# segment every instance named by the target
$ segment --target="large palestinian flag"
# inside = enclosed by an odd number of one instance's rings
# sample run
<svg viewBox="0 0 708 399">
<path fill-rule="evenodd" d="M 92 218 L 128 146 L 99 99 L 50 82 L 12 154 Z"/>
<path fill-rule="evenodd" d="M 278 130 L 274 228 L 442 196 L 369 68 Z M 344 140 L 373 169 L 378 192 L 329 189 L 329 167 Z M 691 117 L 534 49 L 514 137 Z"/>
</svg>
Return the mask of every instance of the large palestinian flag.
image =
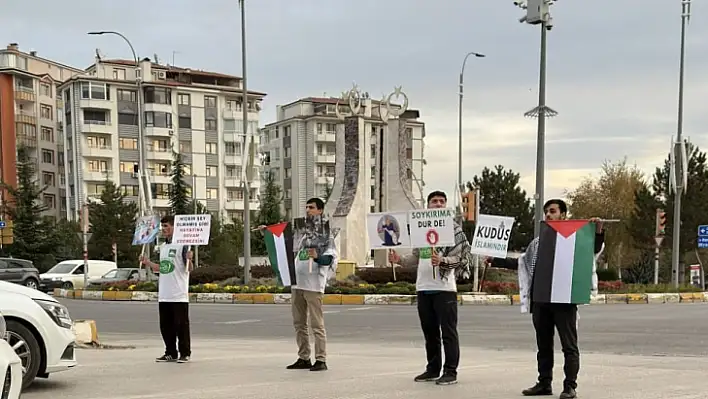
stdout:
<svg viewBox="0 0 708 399">
<path fill-rule="evenodd" d="M 547 221 L 541 222 L 537 259 L 534 274 L 532 301 L 540 303 L 586 304 L 590 302 L 592 283 L 596 226 L 587 220 L 562 220 L 560 221 Z"/>
<path fill-rule="evenodd" d="M 271 265 L 278 279 L 279 284 L 283 286 L 291 286 L 296 284 L 293 245 L 293 232 L 288 222 L 284 222 L 278 224 L 267 226 L 265 232 L 265 241 L 268 254 Z"/>
</svg>

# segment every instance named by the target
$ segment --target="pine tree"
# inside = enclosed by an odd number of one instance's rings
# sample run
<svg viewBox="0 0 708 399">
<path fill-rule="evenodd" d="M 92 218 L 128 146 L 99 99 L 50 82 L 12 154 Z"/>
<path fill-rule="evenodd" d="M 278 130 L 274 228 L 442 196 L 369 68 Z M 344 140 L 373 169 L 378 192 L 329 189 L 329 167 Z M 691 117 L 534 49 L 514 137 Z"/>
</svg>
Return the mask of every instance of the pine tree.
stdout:
<svg viewBox="0 0 708 399">
<path fill-rule="evenodd" d="M 273 224 L 282 221 L 283 217 L 281 210 L 282 196 L 281 188 L 277 184 L 275 178 L 272 173 L 268 172 L 263 182 L 264 186 L 260 198 L 260 208 L 254 221 L 256 226 Z"/>
<path fill-rule="evenodd" d="M 323 199 L 326 205 L 332 193 L 333 187 L 333 183 L 329 181 L 329 178 L 326 182 L 325 190 L 324 193 L 324 197 Z"/>
<path fill-rule="evenodd" d="M 36 179 L 36 168 L 35 161 L 30 158 L 28 150 L 21 146 L 17 150 L 17 186 L 5 182 L 1 185 L 9 194 L 5 201 L 7 215 L 12 222 L 13 245 L 9 252 L 13 257 L 26 259 L 34 261 L 38 260 L 41 254 L 52 252 L 52 240 L 48 239 L 52 236 L 51 223 L 42 217 L 42 213 L 48 209 L 42 202 L 42 194 L 47 187 L 41 187 Z"/>
<path fill-rule="evenodd" d="M 181 154 L 173 151 L 173 160 L 171 166 L 171 184 L 169 188 L 169 201 L 172 213 L 176 215 L 183 214 L 193 214 L 193 205 L 190 207 L 192 200 L 189 195 L 189 187 L 185 181 L 185 166 Z"/>
<path fill-rule="evenodd" d="M 116 242 L 119 261 L 137 262 L 138 246 L 132 246 L 132 239 L 139 210 L 136 202 L 125 202 L 125 196 L 113 182 L 107 180 L 99 200 L 90 201 L 89 206 L 89 215 L 91 238 L 89 245 L 89 254 L 94 259 L 113 260 L 112 244 Z"/>
</svg>

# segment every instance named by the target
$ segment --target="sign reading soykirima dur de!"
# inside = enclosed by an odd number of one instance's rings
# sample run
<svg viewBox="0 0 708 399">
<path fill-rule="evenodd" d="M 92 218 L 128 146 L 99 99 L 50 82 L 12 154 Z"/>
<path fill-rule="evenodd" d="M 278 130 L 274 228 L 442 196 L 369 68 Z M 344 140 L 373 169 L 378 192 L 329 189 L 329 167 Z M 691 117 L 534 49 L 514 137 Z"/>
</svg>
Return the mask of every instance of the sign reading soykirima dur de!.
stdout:
<svg viewBox="0 0 708 399">
<path fill-rule="evenodd" d="M 494 257 L 505 258 L 507 255 L 510 236 L 515 220 L 513 217 L 480 214 L 478 219 L 474 237 L 471 246 L 471 252 L 475 254 Z"/>
</svg>

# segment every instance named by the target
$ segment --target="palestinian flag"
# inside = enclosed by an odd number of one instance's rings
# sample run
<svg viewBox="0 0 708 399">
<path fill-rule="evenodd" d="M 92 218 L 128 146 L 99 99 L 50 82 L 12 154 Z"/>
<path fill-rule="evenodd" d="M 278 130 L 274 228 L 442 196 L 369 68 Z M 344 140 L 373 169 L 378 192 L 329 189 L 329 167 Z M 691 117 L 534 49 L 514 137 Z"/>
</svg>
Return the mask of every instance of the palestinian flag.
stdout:
<svg viewBox="0 0 708 399">
<path fill-rule="evenodd" d="M 296 284 L 293 245 L 293 232 L 288 222 L 284 222 L 278 224 L 267 226 L 264 232 L 267 251 L 272 268 L 278 279 L 279 284 L 283 286 L 291 286 Z"/>
<path fill-rule="evenodd" d="M 596 226 L 587 220 L 561 220 L 559 221 L 547 221 L 541 222 L 537 259 L 534 274 L 532 301 L 540 303 L 586 304 L 590 302 L 592 283 Z"/>
</svg>

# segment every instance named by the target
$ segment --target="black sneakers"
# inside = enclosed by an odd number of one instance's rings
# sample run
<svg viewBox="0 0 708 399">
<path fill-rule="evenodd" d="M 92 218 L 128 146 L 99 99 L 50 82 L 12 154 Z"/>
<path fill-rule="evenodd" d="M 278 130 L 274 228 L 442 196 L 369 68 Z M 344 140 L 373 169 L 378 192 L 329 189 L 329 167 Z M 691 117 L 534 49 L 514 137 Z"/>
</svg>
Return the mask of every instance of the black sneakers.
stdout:
<svg viewBox="0 0 708 399">
<path fill-rule="evenodd" d="M 156 362 L 174 362 L 178 360 L 176 359 L 170 355 L 165 354 L 165 355 L 162 356 L 155 359 Z"/>
<path fill-rule="evenodd" d="M 425 371 L 425 372 L 415 377 L 414 380 L 416 382 L 426 382 L 435 381 L 439 379 L 440 378 L 440 374 L 427 371 Z"/>
<path fill-rule="evenodd" d="M 576 390 L 574 388 L 566 386 L 561 394 L 560 394 L 559 398 L 562 399 L 575 399 L 577 396 Z"/>
<path fill-rule="evenodd" d="M 313 371 L 324 371 L 328 369 L 326 364 L 327 363 L 322 361 L 316 360 L 313 366 L 308 370 Z"/>
<path fill-rule="evenodd" d="M 298 359 L 296 362 L 286 367 L 286 369 L 293 370 L 310 370 L 313 366 L 310 360 Z"/>
<path fill-rule="evenodd" d="M 522 393 L 523 396 L 546 396 L 553 395 L 552 388 L 550 384 L 546 383 L 538 382 L 533 387 L 523 390 Z"/>
<path fill-rule="evenodd" d="M 457 382 L 457 378 L 455 375 L 443 373 L 443 374 L 440 378 L 436 380 L 436 385 L 449 385 L 456 384 Z"/>
<path fill-rule="evenodd" d="M 186 363 L 190 361 L 190 356 L 181 356 L 177 359 L 177 363 Z"/>
</svg>

